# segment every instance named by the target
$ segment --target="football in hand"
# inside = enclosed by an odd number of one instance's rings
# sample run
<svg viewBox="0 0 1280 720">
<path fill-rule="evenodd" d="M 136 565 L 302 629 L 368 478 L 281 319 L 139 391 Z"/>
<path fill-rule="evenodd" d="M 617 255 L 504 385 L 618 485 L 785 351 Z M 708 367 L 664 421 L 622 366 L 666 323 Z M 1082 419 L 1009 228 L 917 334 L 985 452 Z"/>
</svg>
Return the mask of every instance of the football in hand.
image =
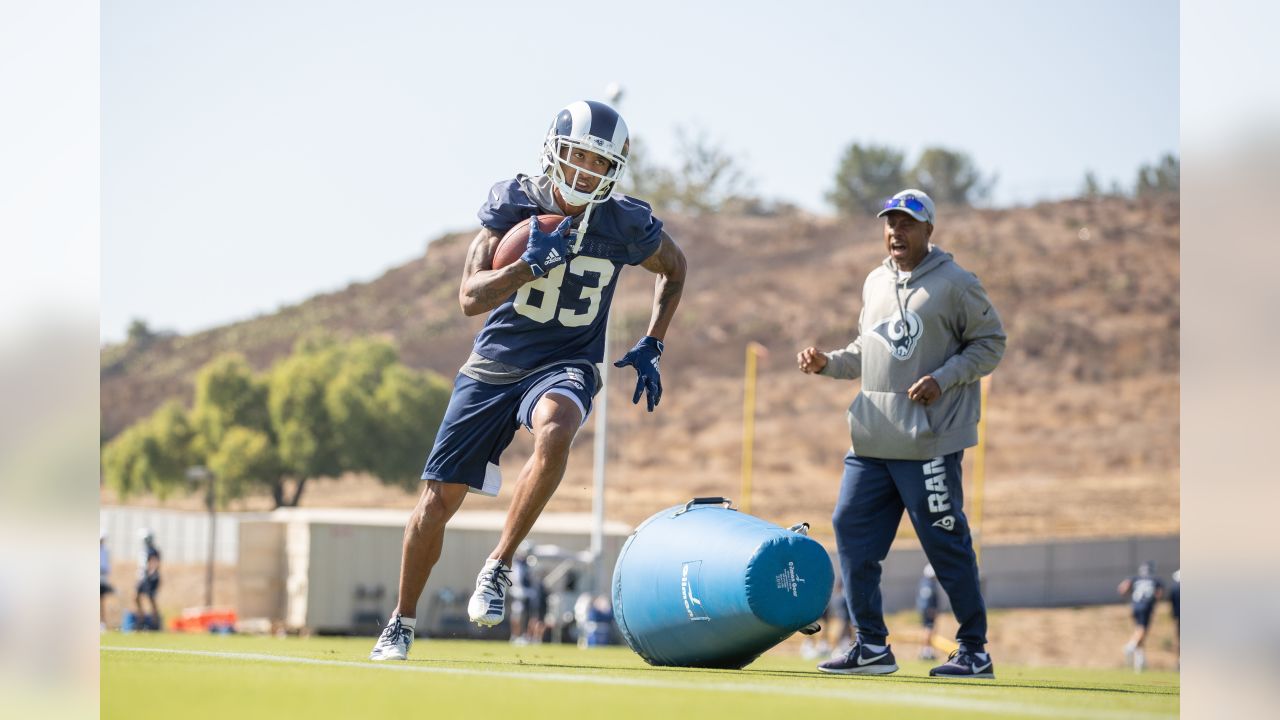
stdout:
<svg viewBox="0 0 1280 720">
<path fill-rule="evenodd" d="M 519 259 L 524 253 L 527 247 L 531 217 L 521 222 L 510 229 L 500 241 L 496 249 L 491 267 L 496 270 L 507 266 Z M 540 231 L 546 233 L 552 233 L 563 220 L 565 216 L 552 214 L 536 215 Z"/>
</svg>

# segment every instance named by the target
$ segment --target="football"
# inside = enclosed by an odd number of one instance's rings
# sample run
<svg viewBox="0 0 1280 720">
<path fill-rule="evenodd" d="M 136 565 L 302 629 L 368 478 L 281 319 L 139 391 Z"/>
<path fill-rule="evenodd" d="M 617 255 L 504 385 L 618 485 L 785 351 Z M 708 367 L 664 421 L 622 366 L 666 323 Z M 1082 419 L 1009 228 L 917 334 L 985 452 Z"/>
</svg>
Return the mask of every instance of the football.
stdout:
<svg viewBox="0 0 1280 720">
<path fill-rule="evenodd" d="M 500 241 L 496 249 L 491 267 L 496 270 L 505 267 L 519 259 L 525 252 L 529 236 L 529 226 L 531 218 L 523 221 L 511 228 Z M 565 216 L 552 214 L 536 215 L 540 231 L 547 233 L 553 232 Z"/>
</svg>

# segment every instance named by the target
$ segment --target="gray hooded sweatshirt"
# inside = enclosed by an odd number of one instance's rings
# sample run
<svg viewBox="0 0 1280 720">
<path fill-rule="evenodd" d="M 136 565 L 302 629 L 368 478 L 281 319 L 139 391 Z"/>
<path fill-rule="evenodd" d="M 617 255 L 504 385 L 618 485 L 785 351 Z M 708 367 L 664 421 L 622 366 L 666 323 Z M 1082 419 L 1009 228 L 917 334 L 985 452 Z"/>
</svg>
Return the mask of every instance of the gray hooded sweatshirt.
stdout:
<svg viewBox="0 0 1280 720">
<path fill-rule="evenodd" d="M 999 317 L 977 277 L 954 262 L 951 254 L 933 246 L 905 281 L 900 281 L 896 266 L 890 257 L 868 275 L 863 287 L 858 337 L 844 349 L 826 353 L 828 363 L 820 374 L 838 379 L 862 379 L 861 389 L 851 405 L 847 415 L 855 455 L 883 459 L 931 459 L 976 445 L 980 404 L 979 378 L 994 371 L 1003 354 L 1007 340 Z M 924 375 L 933 375 L 943 394 L 927 407 L 908 398 L 907 390 Z"/>
</svg>

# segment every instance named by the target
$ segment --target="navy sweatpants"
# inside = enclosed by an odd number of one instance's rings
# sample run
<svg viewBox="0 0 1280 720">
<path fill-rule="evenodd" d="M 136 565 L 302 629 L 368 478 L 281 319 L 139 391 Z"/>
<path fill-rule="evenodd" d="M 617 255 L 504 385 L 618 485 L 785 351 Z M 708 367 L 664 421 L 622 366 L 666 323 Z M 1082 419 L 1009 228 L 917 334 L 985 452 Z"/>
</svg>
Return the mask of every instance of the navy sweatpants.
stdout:
<svg viewBox="0 0 1280 720">
<path fill-rule="evenodd" d="M 925 552 L 949 598 L 959 626 L 956 639 L 967 649 L 981 651 L 986 641 L 987 618 L 970 531 L 962 506 L 961 462 L 963 451 L 930 460 L 884 460 L 857 456 L 850 452 L 845 459 L 845 469 L 833 519 L 846 596 L 859 639 L 870 644 L 884 644 L 888 631 L 884 623 L 880 585 L 882 566 L 896 533 L 904 508 L 908 513 Z"/>
</svg>

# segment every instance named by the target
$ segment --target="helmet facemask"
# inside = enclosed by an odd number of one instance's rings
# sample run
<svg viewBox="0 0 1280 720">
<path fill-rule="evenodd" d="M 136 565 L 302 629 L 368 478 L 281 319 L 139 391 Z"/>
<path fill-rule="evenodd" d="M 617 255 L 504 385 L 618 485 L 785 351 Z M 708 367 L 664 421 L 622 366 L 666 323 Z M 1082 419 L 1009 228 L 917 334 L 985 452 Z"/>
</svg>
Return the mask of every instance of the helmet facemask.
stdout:
<svg viewBox="0 0 1280 720">
<path fill-rule="evenodd" d="M 554 130 L 547 135 L 542 154 L 543 172 L 550 177 L 564 200 L 575 207 L 601 203 L 609 197 L 613 189 L 625 174 L 629 141 L 624 142 L 623 147 L 616 153 L 608 140 L 588 135 L 582 139 L 555 134 Z M 568 159 L 575 148 L 602 156 L 612 164 L 604 175 L 575 165 Z M 585 176 L 600 179 L 593 192 L 587 192 L 576 189 L 577 180 Z"/>
</svg>

